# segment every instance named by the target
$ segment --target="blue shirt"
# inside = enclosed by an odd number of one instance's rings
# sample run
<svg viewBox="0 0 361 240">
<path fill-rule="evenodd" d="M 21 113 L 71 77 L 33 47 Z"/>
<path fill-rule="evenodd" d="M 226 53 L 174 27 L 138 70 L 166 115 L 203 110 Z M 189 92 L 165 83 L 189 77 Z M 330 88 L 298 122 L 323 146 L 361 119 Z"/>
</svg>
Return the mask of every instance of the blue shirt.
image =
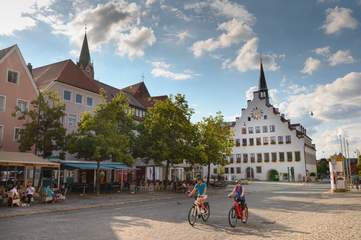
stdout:
<svg viewBox="0 0 361 240">
<path fill-rule="evenodd" d="M 198 182 L 195 186 L 196 192 L 197 190 L 197 194 L 198 196 L 200 195 L 204 195 L 205 190 L 207 186 L 206 183 L 198 184 Z"/>
</svg>

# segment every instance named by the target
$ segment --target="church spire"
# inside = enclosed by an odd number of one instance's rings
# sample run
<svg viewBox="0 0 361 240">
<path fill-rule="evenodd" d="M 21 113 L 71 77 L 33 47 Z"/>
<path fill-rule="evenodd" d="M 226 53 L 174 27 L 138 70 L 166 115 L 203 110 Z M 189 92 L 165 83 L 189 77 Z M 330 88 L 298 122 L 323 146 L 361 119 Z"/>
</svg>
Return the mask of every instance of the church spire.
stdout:
<svg viewBox="0 0 361 240">
<path fill-rule="evenodd" d="M 261 56 L 260 59 L 260 68 L 259 85 L 259 89 L 260 96 L 261 98 L 265 98 L 268 103 L 269 101 L 268 89 L 266 80 L 263 67 L 262 58 Z"/>
<path fill-rule="evenodd" d="M 85 33 L 82 46 L 80 55 L 78 64 L 83 66 L 84 67 L 91 63 L 90 54 L 88 44 L 86 31 Z"/>
<path fill-rule="evenodd" d="M 93 79 L 94 77 L 94 72 L 93 65 L 91 61 L 90 54 L 87 37 L 86 28 L 85 26 L 85 33 L 82 46 L 80 55 L 79 60 L 77 64 L 78 66 L 88 77 Z"/>
</svg>

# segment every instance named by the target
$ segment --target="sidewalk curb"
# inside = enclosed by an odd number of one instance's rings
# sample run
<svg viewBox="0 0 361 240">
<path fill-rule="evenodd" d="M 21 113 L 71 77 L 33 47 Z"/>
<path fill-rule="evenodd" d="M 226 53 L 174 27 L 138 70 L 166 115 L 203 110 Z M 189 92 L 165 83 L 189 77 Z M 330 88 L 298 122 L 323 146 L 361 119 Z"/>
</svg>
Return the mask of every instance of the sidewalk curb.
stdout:
<svg viewBox="0 0 361 240">
<path fill-rule="evenodd" d="M 86 205 L 75 207 L 66 207 L 58 209 L 48 209 L 36 211 L 28 212 L 11 213 L 11 214 L 0 215 L 0 219 L 10 218 L 15 217 L 24 216 L 28 216 L 40 214 L 52 213 L 67 212 L 80 210 L 89 209 L 100 208 L 113 207 L 120 206 L 128 204 L 136 203 L 140 203 L 152 201 L 165 200 L 177 199 L 178 198 L 173 196 L 171 197 L 155 198 L 151 199 L 147 199 L 123 202 L 109 203 L 100 204 Z"/>
</svg>

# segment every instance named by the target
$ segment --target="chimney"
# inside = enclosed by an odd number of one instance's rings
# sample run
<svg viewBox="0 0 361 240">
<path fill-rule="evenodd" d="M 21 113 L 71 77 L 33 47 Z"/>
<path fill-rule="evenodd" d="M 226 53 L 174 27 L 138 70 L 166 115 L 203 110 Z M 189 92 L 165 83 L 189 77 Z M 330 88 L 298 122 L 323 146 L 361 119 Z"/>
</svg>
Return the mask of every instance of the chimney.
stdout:
<svg viewBox="0 0 361 240">
<path fill-rule="evenodd" d="M 33 75 L 33 68 L 31 63 L 28 63 L 27 67 L 31 75 Z"/>
</svg>

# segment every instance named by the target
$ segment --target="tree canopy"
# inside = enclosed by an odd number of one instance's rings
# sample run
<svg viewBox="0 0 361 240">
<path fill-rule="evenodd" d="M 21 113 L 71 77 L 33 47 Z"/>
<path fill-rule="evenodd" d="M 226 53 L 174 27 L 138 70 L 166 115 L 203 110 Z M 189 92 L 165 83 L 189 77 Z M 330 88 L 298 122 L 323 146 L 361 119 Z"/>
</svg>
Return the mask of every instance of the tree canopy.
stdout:
<svg viewBox="0 0 361 240">
<path fill-rule="evenodd" d="M 14 114 L 12 115 L 20 120 L 26 120 L 26 121 L 19 133 L 19 138 L 18 142 L 20 143 L 19 148 L 20 151 L 29 151 L 34 145 L 36 154 L 40 154 L 45 158 L 51 156 L 53 151 L 59 150 L 63 150 L 66 131 L 63 125 L 62 120 L 65 115 L 65 106 L 56 93 L 52 92 L 43 92 L 34 100 L 31 103 L 30 109 L 27 111 L 23 111 L 17 106 Z"/>
</svg>

